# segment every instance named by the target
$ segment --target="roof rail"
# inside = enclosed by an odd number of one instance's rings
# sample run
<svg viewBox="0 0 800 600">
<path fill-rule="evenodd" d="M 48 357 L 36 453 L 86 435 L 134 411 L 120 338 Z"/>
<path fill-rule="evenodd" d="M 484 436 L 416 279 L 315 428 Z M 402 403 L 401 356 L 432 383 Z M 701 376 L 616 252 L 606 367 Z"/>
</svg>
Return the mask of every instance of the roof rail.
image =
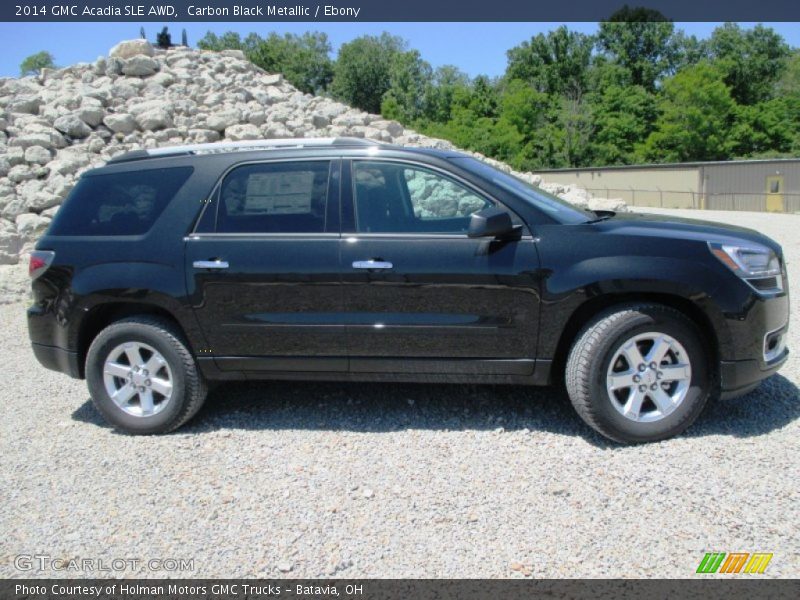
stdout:
<svg viewBox="0 0 800 600">
<path fill-rule="evenodd" d="M 367 146 L 384 145 L 384 143 L 363 138 L 347 137 L 328 138 L 289 138 L 210 143 L 171 146 L 149 149 L 131 151 L 112 158 L 109 163 L 127 162 L 149 158 L 191 155 L 214 154 L 247 151 L 291 149 L 298 148 Z"/>
</svg>

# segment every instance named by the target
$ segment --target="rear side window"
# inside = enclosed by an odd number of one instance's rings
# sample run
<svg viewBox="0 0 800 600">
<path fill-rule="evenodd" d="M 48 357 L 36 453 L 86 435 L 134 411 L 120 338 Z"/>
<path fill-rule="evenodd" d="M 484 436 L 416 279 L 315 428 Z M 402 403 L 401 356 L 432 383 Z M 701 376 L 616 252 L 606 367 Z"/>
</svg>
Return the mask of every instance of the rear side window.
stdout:
<svg viewBox="0 0 800 600">
<path fill-rule="evenodd" d="M 107 236 L 140 235 L 148 231 L 192 173 L 193 167 L 154 169 L 102 175 L 94 175 L 81 178 L 55 217 L 48 235 L 79 236 Z"/>
<path fill-rule="evenodd" d="M 235 169 L 224 179 L 220 191 L 218 206 L 216 231 L 222 233 L 320 233 L 325 231 L 325 221 L 330 161 L 308 161 L 304 162 L 279 162 L 247 165 Z"/>
</svg>

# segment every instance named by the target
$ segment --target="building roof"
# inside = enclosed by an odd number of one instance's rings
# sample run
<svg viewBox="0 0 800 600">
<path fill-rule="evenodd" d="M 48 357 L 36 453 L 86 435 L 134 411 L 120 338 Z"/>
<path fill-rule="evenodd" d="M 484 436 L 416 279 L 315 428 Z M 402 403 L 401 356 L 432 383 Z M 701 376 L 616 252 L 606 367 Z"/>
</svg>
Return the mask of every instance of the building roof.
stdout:
<svg viewBox="0 0 800 600">
<path fill-rule="evenodd" d="M 793 164 L 800 164 L 800 157 L 794 158 L 775 158 L 719 161 L 715 161 L 675 163 L 657 163 L 647 164 L 600 166 L 596 167 L 572 167 L 552 169 L 538 169 L 533 172 L 538 173 L 579 172 L 587 172 L 611 170 L 629 170 L 633 169 L 637 170 L 652 169 L 674 169 L 693 168 L 709 166 L 737 166 L 753 164 L 766 164 L 775 163 L 784 164 L 788 163 Z"/>
</svg>

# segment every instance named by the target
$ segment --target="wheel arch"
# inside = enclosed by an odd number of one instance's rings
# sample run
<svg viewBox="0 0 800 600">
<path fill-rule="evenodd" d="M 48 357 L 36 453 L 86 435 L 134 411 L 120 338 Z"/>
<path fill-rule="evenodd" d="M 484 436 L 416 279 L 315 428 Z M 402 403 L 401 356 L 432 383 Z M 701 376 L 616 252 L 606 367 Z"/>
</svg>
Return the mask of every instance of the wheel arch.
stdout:
<svg viewBox="0 0 800 600">
<path fill-rule="evenodd" d="M 87 353 L 92 342 L 101 331 L 113 323 L 125 318 L 137 315 L 143 315 L 159 317 L 173 324 L 183 337 L 187 341 L 186 332 L 180 321 L 172 312 L 161 306 L 152 303 L 140 302 L 119 301 L 99 304 L 89 309 L 82 319 L 78 329 L 77 342 L 79 372 L 80 378 L 85 378 L 85 365 Z"/>
<path fill-rule="evenodd" d="M 687 298 L 673 294 L 634 292 L 633 293 L 607 294 L 588 299 L 574 310 L 562 331 L 554 353 L 551 371 L 551 382 L 556 383 L 561 382 L 569 352 L 575 340 L 585 325 L 601 312 L 613 307 L 641 303 L 654 303 L 664 305 L 679 311 L 690 319 L 700 330 L 703 342 L 707 347 L 712 357 L 710 368 L 716 372 L 719 359 L 720 340 L 711 319 L 702 308 Z"/>
</svg>

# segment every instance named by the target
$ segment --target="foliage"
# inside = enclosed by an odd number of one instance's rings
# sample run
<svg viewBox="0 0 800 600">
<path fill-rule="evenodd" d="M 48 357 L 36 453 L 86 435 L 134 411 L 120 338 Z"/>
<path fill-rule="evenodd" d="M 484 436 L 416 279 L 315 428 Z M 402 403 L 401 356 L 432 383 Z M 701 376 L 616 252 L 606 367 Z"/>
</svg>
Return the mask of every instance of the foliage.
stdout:
<svg viewBox="0 0 800 600">
<path fill-rule="evenodd" d="M 46 51 L 41 51 L 25 58 L 20 65 L 20 72 L 21 76 L 37 75 L 43 68 L 56 68 L 53 55 Z"/>
<path fill-rule="evenodd" d="M 565 95 L 571 98 L 579 98 L 586 87 L 587 73 L 595 41 L 593 37 L 577 32 L 570 32 L 565 25 L 546 34 L 538 34 L 528 42 L 524 42 L 508 51 L 508 65 L 506 75 L 509 80 L 518 79 L 527 82 L 537 90 L 544 93 Z"/>
<path fill-rule="evenodd" d="M 166 49 L 172 47 L 171 35 L 168 30 L 168 27 L 164 26 L 160 33 L 157 34 L 157 45 L 159 48 Z"/>
<path fill-rule="evenodd" d="M 405 52 L 397 52 L 392 56 L 389 67 L 389 88 L 382 97 L 381 108 L 381 113 L 390 118 L 406 122 L 410 122 L 423 117 L 426 106 L 425 91 L 429 89 L 432 81 L 432 70 L 429 64 L 422 59 L 418 51 L 413 50 Z"/>
<path fill-rule="evenodd" d="M 774 30 L 760 25 L 748 30 L 742 30 L 738 24 L 727 23 L 714 30 L 708 44 L 711 56 L 724 74 L 724 81 L 730 86 L 733 98 L 740 104 L 749 105 L 768 99 L 775 83 L 784 69 L 789 52 L 789 48 Z"/>
<path fill-rule="evenodd" d="M 712 160 L 722 160 L 730 157 L 733 144 L 730 135 L 730 129 L 734 119 L 736 105 L 730 93 L 730 87 L 723 81 L 723 73 L 711 64 L 704 62 L 684 69 L 664 83 L 663 94 L 659 100 L 660 115 L 656 122 L 656 127 L 646 140 L 643 153 L 646 159 L 659 162 L 674 162 Z"/>
<path fill-rule="evenodd" d="M 613 84 L 600 88 L 592 98 L 592 110 L 595 129 L 591 144 L 592 164 L 621 165 L 634 163 L 638 160 L 637 147 L 652 132 L 657 115 L 657 104 L 656 97 L 641 86 L 625 86 Z"/>
<path fill-rule="evenodd" d="M 335 97 L 362 110 L 375 113 L 380 112 L 383 97 L 392 85 L 393 64 L 397 80 L 398 55 L 406 51 L 406 43 L 400 38 L 384 32 L 381 36 L 363 36 L 341 46 L 334 68 L 334 74 L 330 90 Z M 405 60 L 406 65 L 414 61 Z"/>
<path fill-rule="evenodd" d="M 680 50 L 673 23 L 667 21 L 663 15 L 657 11 L 644 8 L 630 8 L 625 6 L 610 17 L 610 21 L 599 24 L 598 46 L 606 52 L 612 61 L 629 71 L 631 76 L 631 83 L 652 90 L 661 78 L 672 72 L 679 59 Z"/>
<path fill-rule="evenodd" d="M 800 153 L 800 51 L 790 49 L 774 30 L 760 25 L 747 29 L 735 24 L 721 25 L 706 40 L 687 35 L 655 10 L 625 7 L 600 24 L 596 35 L 587 35 L 562 26 L 548 33 L 536 35 L 507 51 L 507 72 L 497 80 L 482 76 L 472 78 L 452 65 L 433 68 L 402 39 L 392 35 L 362 36 L 342 45 L 335 60 L 331 60 L 331 47 L 324 33 L 240 37 L 238 33 L 206 34 L 197 47 L 214 50 L 241 49 L 252 62 L 271 72 L 280 72 L 301 91 L 329 95 L 356 107 L 398 121 L 421 132 L 510 163 L 519 169 L 702 160 L 791 155 Z"/>
</svg>

